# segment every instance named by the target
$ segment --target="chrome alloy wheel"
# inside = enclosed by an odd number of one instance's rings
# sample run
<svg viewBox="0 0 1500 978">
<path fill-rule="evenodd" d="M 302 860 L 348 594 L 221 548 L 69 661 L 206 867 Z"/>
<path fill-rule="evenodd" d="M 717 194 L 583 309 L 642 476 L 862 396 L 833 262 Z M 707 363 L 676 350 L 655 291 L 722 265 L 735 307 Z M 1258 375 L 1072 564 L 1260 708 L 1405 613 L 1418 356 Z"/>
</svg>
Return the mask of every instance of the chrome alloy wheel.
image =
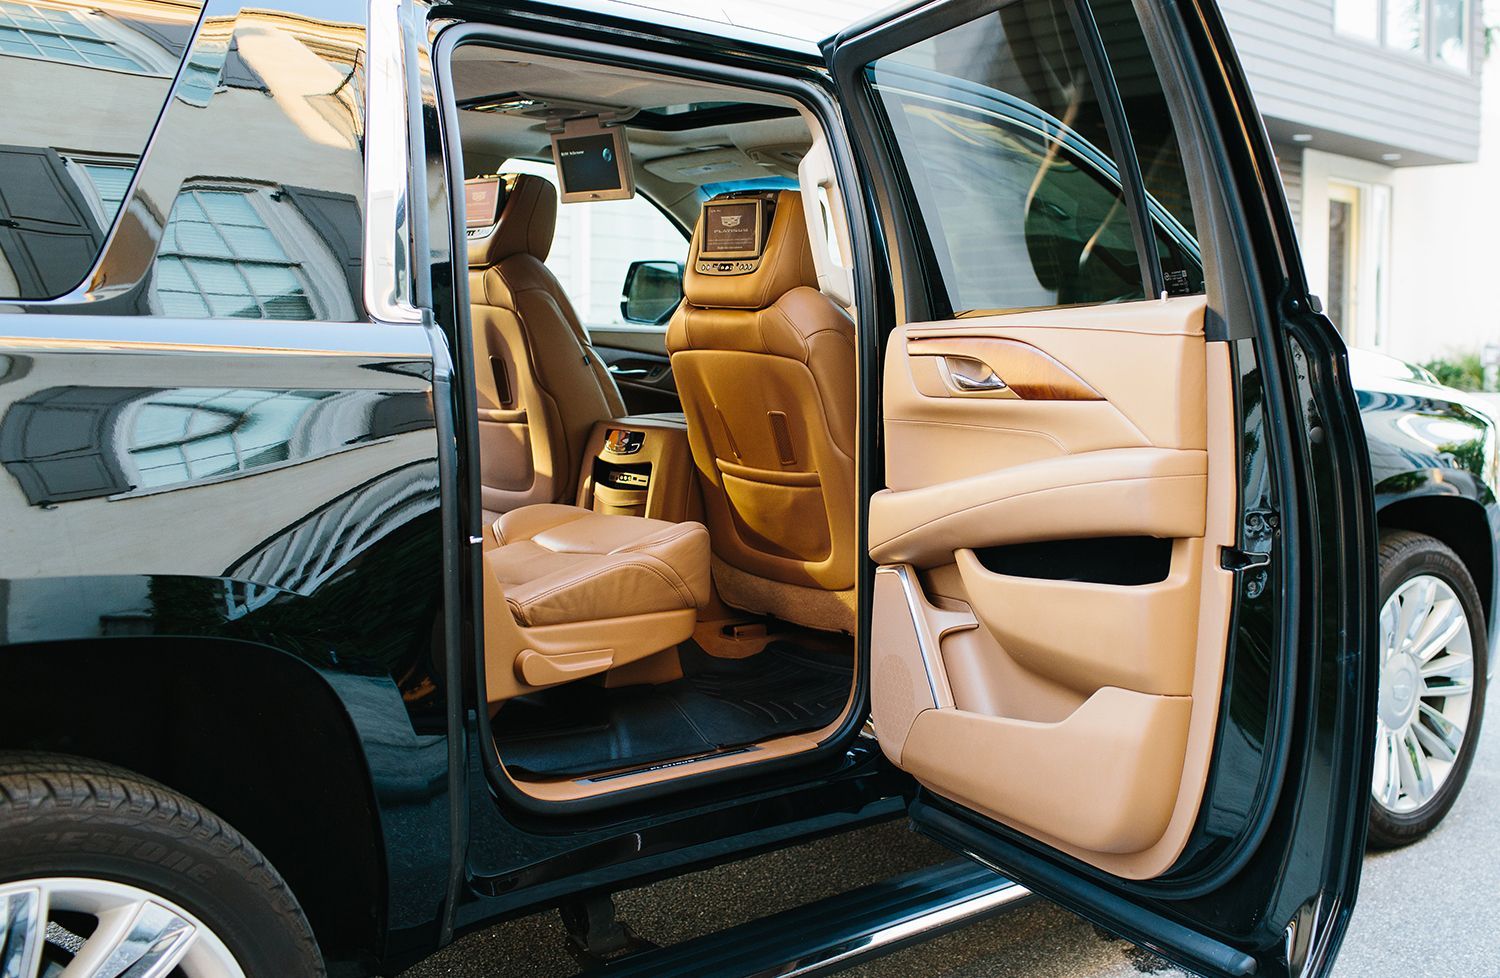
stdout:
<svg viewBox="0 0 1500 978">
<path fill-rule="evenodd" d="M 197 918 L 167 898 L 127 884 L 97 879 L 60 877 L 32 879 L 0 884 L 0 976 L 7 978 L 167 978 L 245 978 L 244 972 L 223 942 Z"/>
<path fill-rule="evenodd" d="M 1372 785 L 1375 802 L 1391 813 L 1406 815 L 1416 811 L 1431 801 L 1452 771 L 1463 743 L 1474 686 L 1474 665 L 1471 627 L 1460 599 L 1451 586 L 1436 575 L 1420 574 L 1402 583 L 1382 606 L 1379 620 L 1380 642 L 1380 671 L 1376 752 Z"/>
</svg>

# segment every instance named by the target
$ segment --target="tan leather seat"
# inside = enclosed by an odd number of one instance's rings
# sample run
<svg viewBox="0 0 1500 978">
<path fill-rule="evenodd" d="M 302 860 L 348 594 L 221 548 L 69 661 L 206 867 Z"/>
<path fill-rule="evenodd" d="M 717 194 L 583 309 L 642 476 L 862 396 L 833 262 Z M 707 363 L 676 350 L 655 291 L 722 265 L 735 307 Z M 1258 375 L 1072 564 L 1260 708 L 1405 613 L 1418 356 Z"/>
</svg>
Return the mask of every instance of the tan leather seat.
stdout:
<svg viewBox="0 0 1500 978">
<path fill-rule="evenodd" d="M 587 334 L 559 282 L 543 264 L 552 243 L 557 209 L 557 193 L 549 181 L 533 175 L 502 175 L 503 202 L 496 225 L 468 242 L 475 367 L 479 416 L 482 505 L 489 517 L 526 505 L 573 499 L 580 461 L 594 423 L 626 413 L 614 380 L 590 346 Z"/>
<path fill-rule="evenodd" d="M 726 604 L 815 627 L 852 630 L 855 575 L 855 478 L 856 372 L 853 322 L 840 307 L 814 287 L 817 281 L 799 192 L 779 192 L 763 255 L 755 271 L 734 275 L 703 274 L 695 270 L 703 232 L 701 219 L 695 233 L 684 279 L 684 300 L 669 324 L 667 342 L 705 500 L 714 557 L 714 579 Z"/>
<path fill-rule="evenodd" d="M 494 523 L 496 546 L 485 554 L 486 565 L 504 587 L 506 600 L 518 625 L 539 626 L 600 620 L 700 608 L 710 599 L 709 540 L 707 529 L 697 522 L 674 523 L 637 517 L 599 514 L 575 506 L 544 504 L 521 508 L 503 515 Z"/>
</svg>

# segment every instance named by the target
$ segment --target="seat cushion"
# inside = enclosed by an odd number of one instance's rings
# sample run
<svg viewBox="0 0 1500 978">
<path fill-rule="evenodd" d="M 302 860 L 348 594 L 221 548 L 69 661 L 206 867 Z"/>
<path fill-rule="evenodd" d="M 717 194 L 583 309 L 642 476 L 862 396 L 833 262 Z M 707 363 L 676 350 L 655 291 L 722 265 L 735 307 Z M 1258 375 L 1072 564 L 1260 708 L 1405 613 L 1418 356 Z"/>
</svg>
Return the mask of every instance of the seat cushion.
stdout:
<svg viewBox="0 0 1500 978">
<path fill-rule="evenodd" d="M 484 556 L 489 569 L 503 585 L 514 619 L 523 627 L 599 620 L 703 607 L 710 599 L 708 530 L 698 522 L 673 523 L 637 517 L 599 514 L 572 505 L 542 504 L 523 507 L 504 514 L 493 524 L 498 545 Z"/>
</svg>

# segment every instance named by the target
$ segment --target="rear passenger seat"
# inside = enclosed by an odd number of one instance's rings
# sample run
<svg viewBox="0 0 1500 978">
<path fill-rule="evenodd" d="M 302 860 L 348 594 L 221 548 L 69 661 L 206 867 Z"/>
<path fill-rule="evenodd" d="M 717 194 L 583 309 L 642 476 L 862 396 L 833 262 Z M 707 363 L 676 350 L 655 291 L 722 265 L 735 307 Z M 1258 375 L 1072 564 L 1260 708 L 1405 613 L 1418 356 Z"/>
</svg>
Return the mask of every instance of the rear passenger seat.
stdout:
<svg viewBox="0 0 1500 978">
<path fill-rule="evenodd" d="M 558 504 L 536 504 L 505 513 L 493 523 L 494 542 L 483 558 L 492 581 L 502 586 L 507 607 L 520 633 L 509 644 L 501 634 L 486 637 L 493 653 L 515 643 L 514 677 L 524 685 L 506 695 L 596 674 L 674 646 L 692 636 L 698 610 L 710 602 L 709 537 L 705 525 L 695 522 L 676 523 L 631 516 L 598 514 L 578 507 Z"/>
<path fill-rule="evenodd" d="M 507 601 L 518 625 L 535 626 L 619 618 L 655 612 L 698 609 L 709 601 L 709 540 L 705 525 L 695 522 L 675 523 L 630 516 L 598 514 L 578 507 L 556 504 L 537 504 L 503 514 L 495 523 L 498 546 L 486 556 L 487 565 L 505 587 Z"/>
</svg>

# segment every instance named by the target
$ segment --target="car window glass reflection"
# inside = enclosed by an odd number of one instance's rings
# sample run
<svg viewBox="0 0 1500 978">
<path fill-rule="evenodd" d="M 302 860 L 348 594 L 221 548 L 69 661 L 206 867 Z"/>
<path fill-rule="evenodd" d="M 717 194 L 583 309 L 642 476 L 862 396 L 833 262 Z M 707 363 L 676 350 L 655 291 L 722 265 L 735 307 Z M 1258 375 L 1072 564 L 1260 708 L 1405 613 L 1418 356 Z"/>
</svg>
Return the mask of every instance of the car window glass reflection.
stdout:
<svg viewBox="0 0 1500 978">
<path fill-rule="evenodd" d="M 128 187 L 190 41 L 202 5 L 190 3 L 143 4 L 129 0 L 98 0 L 90 3 L 0 0 L 0 90 L 8 94 L 0 155 L 0 299 L 46 299 L 77 288 L 95 262 L 109 230 L 120 213 Z"/>
<path fill-rule="evenodd" d="M 351 322 L 360 318 L 363 262 L 361 122 L 363 112 L 362 29 L 355 23 L 317 20 L 276 11 L 247 9 L 232 17 L 207 17 L 198 35 L 156 141 L 136 183 L 127 220 L 100 268 L 98 299 L 121 297 L 120 310 L 188 318 Z"/>
<path fill-rule="evenodd" d="M 173 316 L 284 319 L 311 319 L 314 314 L 297 262 L 292 261 L 279 239 L 270 230 L 251 193 L 219 190 L 194 190 L 179 196 L 167 225 L 156 270 L 156 293 L 162 313 Z"/>
</svg>

